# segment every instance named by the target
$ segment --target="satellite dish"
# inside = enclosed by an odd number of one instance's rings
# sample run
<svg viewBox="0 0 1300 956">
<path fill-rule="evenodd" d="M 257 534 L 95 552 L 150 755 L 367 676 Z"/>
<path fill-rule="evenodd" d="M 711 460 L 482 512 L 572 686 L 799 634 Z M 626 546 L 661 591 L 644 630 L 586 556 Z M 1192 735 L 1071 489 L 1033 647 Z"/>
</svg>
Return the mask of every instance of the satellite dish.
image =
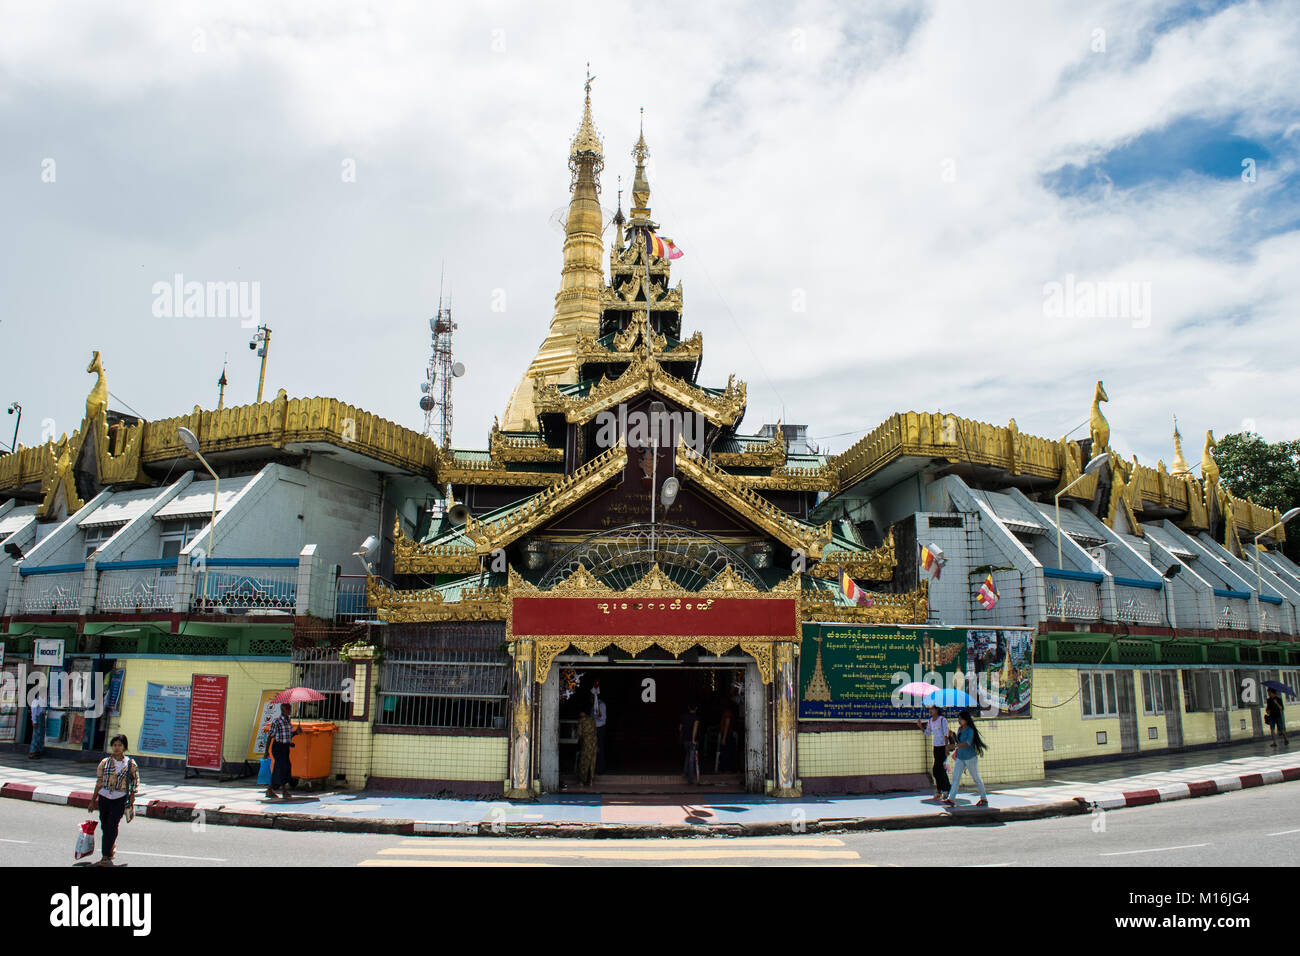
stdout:
<svg viewBox="0 0 1300 956">
<path fill-rule="evenodd" d="M 436 317 L 431 317 L 429 320 L 429 324 L 431 331 L 436 331 Z"/>
<path fill-rule="evenodd" d="M 432 410 L 435 405 L 434 399 L 430 395 L 426 394 L 421 397 L 419 401 L 419 406 L 421 410 L 427 412 Z"/>
<path fill-rule="evenodd" d="M 457 503 L 450 508 L 448 512 L 448 516 L 452 523 L 459 525 L 464 525 L 467 521 L 470 515 L 469 509 L 463 504 Z"/>
<path fill-rule="evenodd" d="M 462 377 L 465 373 L 465 367 L 463 363 L 455 362 L 451 367 L 451 372 L 454 377 Z"/>
</svg>

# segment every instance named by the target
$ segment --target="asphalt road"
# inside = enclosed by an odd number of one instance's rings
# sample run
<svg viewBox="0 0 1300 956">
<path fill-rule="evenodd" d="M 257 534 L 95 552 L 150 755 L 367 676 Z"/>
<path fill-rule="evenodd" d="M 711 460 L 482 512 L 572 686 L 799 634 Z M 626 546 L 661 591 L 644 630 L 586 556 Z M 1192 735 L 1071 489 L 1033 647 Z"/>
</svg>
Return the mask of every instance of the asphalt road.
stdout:
<svg viewBox="0 0 1300 956">
<path fill-rule="evenodd" d="M 733 865 L 928 866 L 1294 866 L 1300 855 L 1300 781 L 1227 794 L 1068 818 L 930 829 L 746 838 L 568 839 L 469 837 L 412 837 L 270 830 L 177 823 L 139 818 L 122 828 L 117 856 L 131 866 L 434 866 L 590 865 L 595 866 Z M 0 865 L 71 867 L 77 825 L 87 816 L 77 808 L 3 799 L 0 803 Z"/>
</svg>

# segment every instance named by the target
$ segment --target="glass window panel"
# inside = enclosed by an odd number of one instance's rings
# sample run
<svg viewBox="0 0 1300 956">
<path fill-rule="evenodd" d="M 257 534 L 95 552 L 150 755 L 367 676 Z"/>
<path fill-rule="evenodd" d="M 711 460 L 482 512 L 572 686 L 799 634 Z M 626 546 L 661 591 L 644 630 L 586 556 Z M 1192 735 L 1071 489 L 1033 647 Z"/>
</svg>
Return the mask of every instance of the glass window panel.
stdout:
<svg viewBox="0 0 1300 956">
<path fill-rule="evenodd" d="M 1116 690 L 1115 675 L 1112 671 L 1106 674 L 1106 709 L 1102 712 L 1110 714 L 1118 712 L 1118 706 Z"/>
<path fill-rule="evenodd" d="M 1090 716 L 1093 714 L 1092 701 L 1092 684 L 1090 675 L 1085 673 L 1080 673 L 1080 694 L 1084 716 Z"/>
</svg>

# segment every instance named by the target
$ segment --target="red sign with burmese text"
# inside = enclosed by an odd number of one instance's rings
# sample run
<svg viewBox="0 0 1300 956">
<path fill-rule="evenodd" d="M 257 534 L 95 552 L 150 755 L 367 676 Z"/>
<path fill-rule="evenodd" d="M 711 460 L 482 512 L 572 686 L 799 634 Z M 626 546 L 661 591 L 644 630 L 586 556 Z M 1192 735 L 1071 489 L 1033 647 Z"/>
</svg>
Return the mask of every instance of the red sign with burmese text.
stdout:
<svg viewBox="0 0 1300 956">
<path fill-rule="evenodd" d="M 725 597 L 697 594 L 671 596 L 514 597 L 512 631 L 515 637 L 596 637 L 645 636 L 790 637 L 798 633 L 796 599 L 791 597 Z"/>
<path fill-rule="evenodd" d="M 194 674 L 192 678 L 190 702 L 190 715 L 186 767 L 218 771 L 222 770 L 222 759 L 228 680 L 226 675 L 208 675 Z"/>
</svg>

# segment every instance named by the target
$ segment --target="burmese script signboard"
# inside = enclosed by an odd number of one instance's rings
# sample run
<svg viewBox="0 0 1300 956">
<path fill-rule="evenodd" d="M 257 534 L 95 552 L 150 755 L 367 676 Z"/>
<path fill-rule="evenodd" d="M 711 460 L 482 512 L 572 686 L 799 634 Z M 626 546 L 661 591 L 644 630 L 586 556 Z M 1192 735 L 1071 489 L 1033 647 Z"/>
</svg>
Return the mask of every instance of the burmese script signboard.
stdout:
<svg viewBox="0 0 1300 956">
<path fill-rule="evenodd" d="M 967 631 L 963 628 L 905 627 L 844 624 L 807 623 L 802 628 L 799 719 L 806 720 L 915 720 L 925 713 L 915 697 L 897 697 L 895 692 L 908 682 L 924 681 L 945 687 L 965 688 L 965 678 Z"/>
<path fill-rule="evenodd" d="M 922 682 L 963 691 L 977 702 L 981 717 L 1029 716 L 1032 697 L 1033 631 L 1018 628 L 984 629 L 929 627 L 898 627 L 808 622 L 802 629 L 799 718 L 803 720 L 913 720 L 926 715 L 919 698 L 897 693 L 906 683 Z"/>
<path fill-rule="evenodd" d="M 642 637 L 731 637 L 750 639 L 794 638 L 797 633 L 795 598 L 778 596 L 727 597 L 695 593 L 658 596 L 612 594 L 588 597 L 514 597 L 511 630 L 512 636 L 533 638 Z"/>
</svg>

